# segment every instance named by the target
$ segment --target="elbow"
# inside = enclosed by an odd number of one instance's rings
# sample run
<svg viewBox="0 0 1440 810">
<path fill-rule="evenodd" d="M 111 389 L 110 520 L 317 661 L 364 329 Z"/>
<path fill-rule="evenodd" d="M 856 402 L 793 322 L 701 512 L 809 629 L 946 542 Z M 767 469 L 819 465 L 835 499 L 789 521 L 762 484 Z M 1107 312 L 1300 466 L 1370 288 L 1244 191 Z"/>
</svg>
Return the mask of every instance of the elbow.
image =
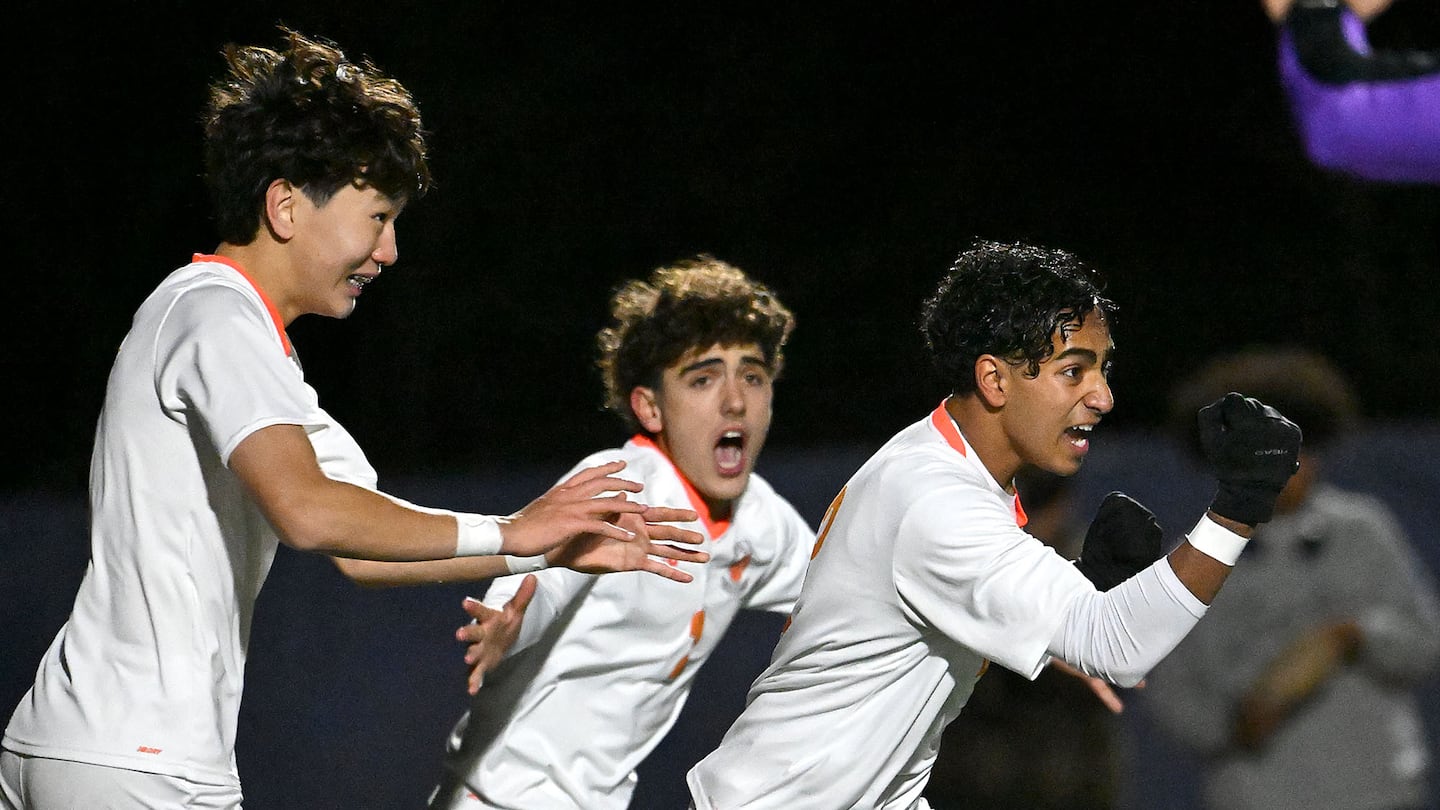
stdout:
<svg viewBox="0 0 1440 810">
<path fill-rule="evenodd" d="M 1127 670 L 1114 673 L 1110 679 L 1114 684 L 1123 688 L 1133 688 L 1139 685 L 1145 678 L 1148 673 L 1148 670 Z"/>
<path fill-rule="evenodd" d="M 333 521 L 326 518 L 324 509 L 317 503 L 309 503 L 296 499 L 267 510 L 267 517 L 279 540 L 287 546 L 300 552 L 327 554 L 343 553 L 344 545 Z"/>
</svg>

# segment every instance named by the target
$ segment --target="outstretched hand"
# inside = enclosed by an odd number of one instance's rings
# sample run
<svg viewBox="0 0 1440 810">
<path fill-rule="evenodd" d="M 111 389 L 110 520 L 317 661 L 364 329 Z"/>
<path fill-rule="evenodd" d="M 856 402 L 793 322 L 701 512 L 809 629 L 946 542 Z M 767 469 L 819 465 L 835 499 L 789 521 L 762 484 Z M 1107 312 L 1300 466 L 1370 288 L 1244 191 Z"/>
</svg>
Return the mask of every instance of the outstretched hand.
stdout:
<svg viewBox="0 0 1440 810">
<path fill-rule="evenodd" d="M 1162 554 L 1163 532 L 1151 511 L 1122 492 L 1111 492 L 1105 497 L 1085 536 L 1081 553 L 1075 565 L 1098 590 L 1107 591 L 1154 563 Z"/>
<path fill-rule="evenodd" d="M 479 600 L 467 597 L 461 605 L 474 621 L 457 629 L 455 639 L 468 645 L 463 659 L 470 668 L 467 682 L 468 694 L 475 695 L 483 683 L 484 675 L 498 664 L 518 637 L 525 612 L 536 591 L 537 579 L 532 574 L 525 577 L 514 596 L 499 610 L 488 607 Z"/>
<path fill-rule="evenodd" d="M 647 507 L 643 512 L 614 515 L 615 523 L 630 536 L 627 540 L 617 540 L 605 535 L 583 534 L 546 554 L 548 564 L 588 573 L 601 573 L 640 570 L 681 582 L 693 581 L 692 575 L 663 560 L 703 563 L 709 560 L 709 554 L 702 551 L 671 546 L 667 542 L 702 543 L 703 537 L 698 533 L 668 523 L 696 521 L 697 515 L 691 510 L 666 507 Z"/>
<path fill-rule="evenodd" d="M 635 534 L 615 524 L 618 516 L 630 514 L 641 515 L 643 520 L 694 520 L 696 515 L 688 510 L 665 510 L 630 500 L 626 494 L 643 491 L 643 484 L 613 476 L 626 466 L 625 461 L 614 461 L 585 469 L 556 485 L 524 508 L 501 521 L 502 552 L 517 556 L 531 556 L 550 552 L 568 541 L 587 535 L 628 543 L 636 542 Z M 693 544 L 701 542 L 699 534 L 677 530 L 657 532 L 657 539 Z M 634 570 L 630 568 L 608 568 L 604 570 Z M 646 543 L 647 553 L 662 553 L 651 550 Z"/>
</svg>

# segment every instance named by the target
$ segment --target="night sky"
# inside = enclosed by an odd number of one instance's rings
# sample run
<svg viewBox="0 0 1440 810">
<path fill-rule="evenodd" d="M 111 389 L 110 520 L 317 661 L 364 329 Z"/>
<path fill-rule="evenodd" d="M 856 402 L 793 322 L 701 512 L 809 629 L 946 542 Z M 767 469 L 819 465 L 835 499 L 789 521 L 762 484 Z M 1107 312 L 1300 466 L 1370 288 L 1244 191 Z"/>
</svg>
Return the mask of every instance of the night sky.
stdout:
<svg viewBox="0 0 1440 810">
<path fill-rule="evenodd" d="M 198 115 L 225 41 L 278 45 L 277 22 L 337 41 L 353 58 L 367 55 L 413 90 L 431 132 L 436 189 L 399 219 L 401 262 L 368 290 L 347 322 L 304 317 L 290 331 L 323 404 L 357 435 L 382 477 L 539 461 L 565 465 L 624 436 L 601 409 L 592 348 L 609 292 L 620 282 L 692 253 L 711 252 L 771 284 L 799 318 L 778 396 L 772 446 L 878 442 L 930 409 L 945 392 L 926 370 L 915 323 L 918 304 L 957 252 L 975 237 L 1033 241 L 1071 250 L 1100 267 L 1119 306 L 1116 426 L 1143 428 L 1160 423 L 1169 386 L 1213 352 L 1278 341 L 1326 351 L 1352 376 L 1372 417 L 1432 419 L 1440 360 L 1435 348 L 1438 190 L 1365 184 L 1310 167 L 1292 133 L 1274 70 L 1273 31 L 1254 0 L 1098 3 L 695 4 L 395 3 L 117 3 L 96 12 L 23 0 L 4 50 L 7 278 L 21 282 L 7 309 L 1 490 L 81 490 L 108 367 L 136 306 L 169 271 L 216 244 L 201 183 Z M 1402 0 L 1371 29 L 1376 44 L 1435 45 L 1437 3 Z"/>
</svg>

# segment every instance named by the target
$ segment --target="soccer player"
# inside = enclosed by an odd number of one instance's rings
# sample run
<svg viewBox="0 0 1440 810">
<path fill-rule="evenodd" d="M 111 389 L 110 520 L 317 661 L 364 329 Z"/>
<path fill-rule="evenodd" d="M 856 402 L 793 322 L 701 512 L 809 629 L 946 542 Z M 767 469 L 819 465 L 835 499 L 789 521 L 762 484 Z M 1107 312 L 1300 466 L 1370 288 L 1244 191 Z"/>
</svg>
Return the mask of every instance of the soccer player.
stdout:
<svg viewBox="0 0 1440 810">
<path fill-rule="evenodd" d="M 742 607 L 789 613 L 799 592 L 815 534 L 794 509 L 752 470 L 771 424 L 773 385 L 783 366 L 782 348 L 792 327 L 791 314 L 770 291 L 725 262 L 702 255 L 624 285 L 612 299 L 610 324 L 598 334 L 607 405 L 635 434 L 623 447 L 588 456 L 576 469 L 619 460 L 653 499 L 691 504 L 711 558 L 706 565 L 681 563 L 695 580 L 686 586 L 647 576 L 591 576 L 554 568 L 534 575 L 538 584 L 516 575 L 492 583 L 477 617 L 494 617 L 513 598 L 529 604 L 521 620 L 494 622 L 484 641 L 487 655 L 509 654 L 485 681 L 449 741 L 445 780 L 431 802 L 434 808 L 626 808 L 636 785 L 634 770 L 674 724 L 699 669 Z"/>
<path fill-rule="evenodd" d="M 425 510 L 375 492 L 376 474 L 351 436 L 320 407 L 285 332 L 301 314 L 347 317 L 367 285 L 397 259 L 395 219 L 429 184 L 421 119 L 408 91 L 367 62 L 351 62 L 336 47 L 287 31 L 284 50 L 232 46 L 226 50 L 229 72 L 213 86 L 205 119 L 206 166 L 221 238 L 219 248 L 170 274 L 141 306 L 115 360 L 96 434 L 90 481 L 92 556 L 72 610 L 5 731 L 0 759 L 0 808 L 239 808 L 242 798 L 233 752 L 248 637 L 256 599 L 280 541 L 297 549 L 369 560 L 412 561 L 422 572 L 484 577 L 558 561 L 591 570 L 645 569 L 682 582 L 690 575 L 647 556 L 648 552 L 686 561 L 704 556 L 647 540 L 700 540 L 686 530 L 645 521 L 694 519 L 690 510 L 649 508 L 626 497 L 643 486 L 616 477 L 622 462 L 585 468 L 509 518 Z M 623 513 L 631 529 L 613 525 Z"/>
<path fill-rule="evenodd" d="M 1274 499 L 1296 468 L 1300 431 L 1276 412 L 1254 400 L 1233 393 L 1201 411 L 1202 433 L 1220 484 L 1210 510 L 1170 554 L 1104 592 L 1068 561 L 1019 528 L 1026 521 L 1012 482 L 1024 466 L 1070 476 L 1079 469 L 1089 449 L 1093 429 L 1115 404 L 1109 384 L 1114 305 L 1102 296 L 1094 273 L 1065 251 L 983 242 L 962 253 L 923 309 L 922 327 L 933 361 L 953 392 L 931 414 L 892 437 L 843 487 L 824 517 L 802 595 L 770 665 L 751 688 L 745 709 L 717 748 L 687 774 L 694 803 L 701 810 L 747 808 L 925 808 L 922 796 L 944 727 L 960 712 L 975 682 L 992 662 L 1033 679 L 1053 656 L 1123 687 L 1136 684 L 1204 614 L 1256 524 L 1269 519 Z M 1101 508 L 1107 542 L 1121 548 L 1150 533 L 1153 522 L 1146 509 L 1116 493 Z"/>
</svg>

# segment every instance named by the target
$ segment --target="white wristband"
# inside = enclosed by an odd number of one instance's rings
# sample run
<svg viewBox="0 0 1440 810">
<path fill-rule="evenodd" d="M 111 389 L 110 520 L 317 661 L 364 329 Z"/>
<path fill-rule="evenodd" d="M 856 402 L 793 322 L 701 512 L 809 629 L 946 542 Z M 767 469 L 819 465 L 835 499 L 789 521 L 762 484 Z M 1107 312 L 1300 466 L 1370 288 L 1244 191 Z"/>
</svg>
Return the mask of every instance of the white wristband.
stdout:
<svg viewBox="0 0 1440 810">
<path fill-rule="evenodd" d="M 1192 547 L 1228 566 L 1234 566 L 1249 540 L 1221 526 L 1205 516 L 1197 524 L 1187 538 Z"/>
<path fill-rule="evenodd" d="M 502 539 L 498 520 L 491 516 L 476 514 L 451 512 L 452 516 L 456 519 L 458 530 L 455 557 L 484 556 L 500 554 Z"/>
<path fill-rule="evenodd" d="M 548 561 L 544 554 L 532 556 L 522 557 L 508 555 L 504 557 L 508 570 L 513 574 L 530 573 L 548 568 Z"/>
</svg>

